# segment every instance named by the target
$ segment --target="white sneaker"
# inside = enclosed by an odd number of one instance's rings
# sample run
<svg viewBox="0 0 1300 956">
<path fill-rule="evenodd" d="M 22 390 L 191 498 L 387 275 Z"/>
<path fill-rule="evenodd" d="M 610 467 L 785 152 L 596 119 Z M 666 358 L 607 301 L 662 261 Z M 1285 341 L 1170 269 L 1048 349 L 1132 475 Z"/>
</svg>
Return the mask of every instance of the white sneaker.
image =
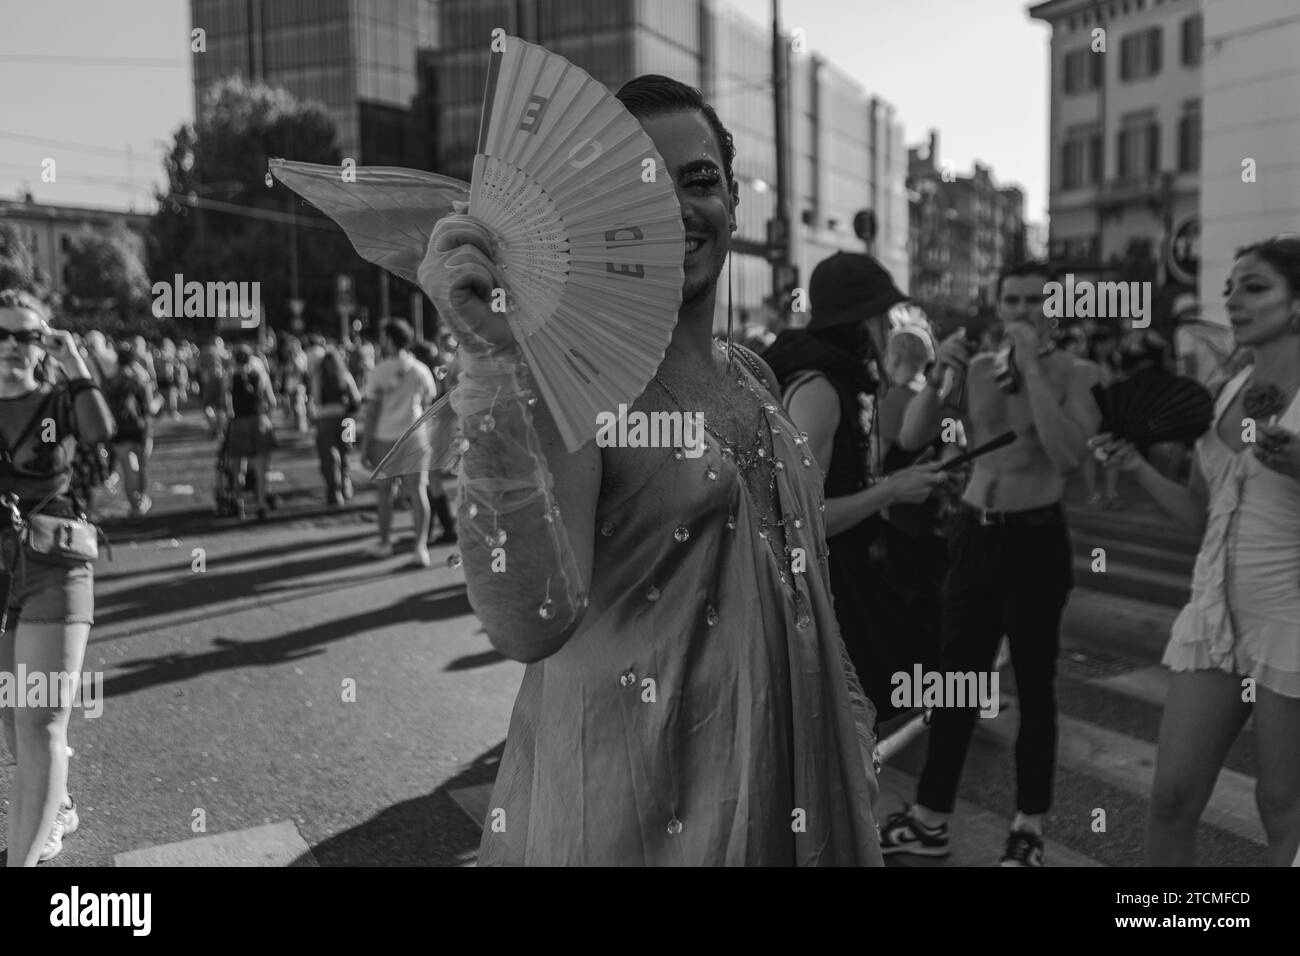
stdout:
<svg viewBox="0 0 1300 956">
<path fill-rule="evenodd" d="M 60 805 L 51 832 L 46 840 L 39 857 L 39 862 L 46 862 L 55 858 L 61 853 L 63 837 L 73 833 L 79 828 L 79 819 L 76 809 L 75 802 L 70 795 L 66 795 Z"/>
<path fill-rule="evenodd" d="M 391 543 L 387 542 L 379 542 L 370 546 L 365 550 L 365 554 L 369 557 L 382 559 L 393 556 L 393 547 Z"/>
</svg>

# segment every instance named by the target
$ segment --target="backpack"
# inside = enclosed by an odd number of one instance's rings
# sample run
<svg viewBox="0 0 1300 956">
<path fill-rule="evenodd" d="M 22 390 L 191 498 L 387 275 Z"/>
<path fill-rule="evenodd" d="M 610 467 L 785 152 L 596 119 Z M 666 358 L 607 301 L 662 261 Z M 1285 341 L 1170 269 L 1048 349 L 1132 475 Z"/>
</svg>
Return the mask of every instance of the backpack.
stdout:
<svg viewBox="0 0 1300 956">
<path fill-rule="evenodd" d="M 138 441 L 144 437 L 147 421 L 145 411 L 140 404 L 135 380 L 124 374 L 119 374 L 111 382 L 107 397 L 110 410 L 116 423 L 115 441 Z"/>
</svg>

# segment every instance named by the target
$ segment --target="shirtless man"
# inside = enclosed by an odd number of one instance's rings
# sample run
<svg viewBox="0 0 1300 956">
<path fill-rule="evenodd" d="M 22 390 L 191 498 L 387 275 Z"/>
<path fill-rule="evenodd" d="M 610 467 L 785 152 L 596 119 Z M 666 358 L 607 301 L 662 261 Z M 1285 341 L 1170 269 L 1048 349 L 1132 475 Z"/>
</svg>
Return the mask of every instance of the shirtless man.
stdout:
<svg viewBox="0 0 1300 956">
<path fill-rule="evenodd" d="M 1018 435 L 1012 444 L 977 459 L 963 502 L 966 511 L 950 544 L 951 566 L 944 584 L 942 672 L 988 672 L 1003 634 L 1009 638 L 1021 715 L 1016 747 L 1017 812 L 1001 863 L 1005 866 L 1041 866 L 1043 861 L 1043 818 L 1050 804 L 1056 749 L 1056 706 L 1054 689 L 1060 618 L 1073 582 L 1071 548 L 1061 503 L 1067 475 L 1082 463 L 1101 418 L 1089 389 L 1099 380 L 1096 366 L 1065 351 L 1049 351 L 1049 320 L 1043 315 L 1044 285 L 1053 278 L 1045 264 L 1031 263 L 1005 271 L 998 282 L 998 312 L 1014 355 L 984 352 L 969 360 L 962 403 L 947 408 L 938 396 L 949 366 L 959 374 L 967 365 L 968 350 L 959 333 L 940 347 L 936 372 L 908 408 L 899 440 L 903 448 L 920 448 L 937 436 L 946 417 L 961 417 L 973 447 L 1011 429 Z M 882 853 L 945 856 L 950 852 L 946 820 L 953 807 L 976 714 L 975 708 L 939 707 L 933 714 L 927 762 L 919 781 L 915 805 L 891 816 L 882 829 Z"/>
</svg>

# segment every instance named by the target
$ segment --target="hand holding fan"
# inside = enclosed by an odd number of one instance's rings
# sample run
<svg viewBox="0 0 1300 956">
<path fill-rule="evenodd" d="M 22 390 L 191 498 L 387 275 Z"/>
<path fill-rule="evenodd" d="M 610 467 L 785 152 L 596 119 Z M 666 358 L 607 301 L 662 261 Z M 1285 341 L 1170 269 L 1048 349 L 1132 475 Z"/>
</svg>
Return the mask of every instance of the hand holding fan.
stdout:
<svg viewBox="0 0 1300 956">
<path fill-rule="evenodd" d="M 558 55 L 514 37 L 504 37 L 504 49 L 492 52 L 478 145 L 468 197 L 468 215 L 491 234 L 493 272 L 501 278 L 510 329 L 569 451 L 578 449 L 597 432 L 597 414 L 631 402 L 642 392 L 661 362 L 677 319 L 684 275 L 684 228 L 673 182 L 651 140 L 638 123 L 605 87 Z M 273 161 L 271 171 L 341 224 L 362 256 L 414 281 L 436 220 L 452 212 L 449 199 L 463 199 L 455 180 L 407 170 L 357 170 L 357 184 L 339 184 L 334 169 L 328 195 L 309 189 L 299 165 Z M 441 401 L 406 434 L 375 474 L 389 477 L 433 460 L 446 461 L 454 417 Z M 405 197 L 418 208 L 408 213 L 387 180 L 381 193 L 377 173 L 426 178 L 425 194 Z"/>
<path fill-rule="evenodd" d="M 1196 440 L 1207 431 L 1212 421 L 1214 402 L 1209 392 L 1195 380 L 1157 370 L 1144 370 L 1104 388 L 1097 384 L 1091 391 L 1103 415 L 1099 432 L 1109 432 L 1115 437 L 1142 446 L 1163 442 Z"/>
</svg>

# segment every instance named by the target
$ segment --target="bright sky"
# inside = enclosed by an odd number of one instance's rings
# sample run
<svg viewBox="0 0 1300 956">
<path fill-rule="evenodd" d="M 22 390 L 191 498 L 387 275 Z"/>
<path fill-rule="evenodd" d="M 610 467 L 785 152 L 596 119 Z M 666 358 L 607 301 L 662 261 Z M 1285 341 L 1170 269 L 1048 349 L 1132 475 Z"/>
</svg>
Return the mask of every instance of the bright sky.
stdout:
<svg viewBox="0 0 1300 956">
<path fill-rule="evenodd" d="M 152 210 L 151 184 L 161 181 L 160 148 L 180 123 L 192 117 L 187 0 L 41 0 L 6 4 L 0 36 L 0 196 L 15 198 L 26 184 L 40 201 Z M 932 125 L 940 131 L 940 160 L 951 163 L 959 174 L 969 172 L 975 158 L 992 166 L 998 184 L 1020 184 L 1027 192 L 1026 215 L 1032 220 L 1045 220 L 1047 161 L 1047 26 L 1027 18 L 1025 0 L 783 0 L 783 25 L 804 28 L 808 46 L 897 107 L 909 145 L 923 141 Z M 759 22 L 770 23 L 770 0 L 725 0 Z M 54 158 L 56 182 L 42 182 L 42 162 Z"/>
<path fill-rule="evenodd" d="M 1047 203 L 1050 27 L 1027 16 L 1028 0 L 781 0 L 782 27 L 804 29 L 808 51 L 821 55 L 872 93 L 895 105 L 908 146 L 926 141 L 930 127 L 938 129 L 940 163 L 950 163 L 959 176 L 971 173 L 976 159 L 991 167 L 997 185 L 1020 185 L 1026 192 L 1025 215 L 1031 221 L 1046 221 Z M 725 0 L 729 5 L 771 28 L 771 0 Z"/>
</svg>

